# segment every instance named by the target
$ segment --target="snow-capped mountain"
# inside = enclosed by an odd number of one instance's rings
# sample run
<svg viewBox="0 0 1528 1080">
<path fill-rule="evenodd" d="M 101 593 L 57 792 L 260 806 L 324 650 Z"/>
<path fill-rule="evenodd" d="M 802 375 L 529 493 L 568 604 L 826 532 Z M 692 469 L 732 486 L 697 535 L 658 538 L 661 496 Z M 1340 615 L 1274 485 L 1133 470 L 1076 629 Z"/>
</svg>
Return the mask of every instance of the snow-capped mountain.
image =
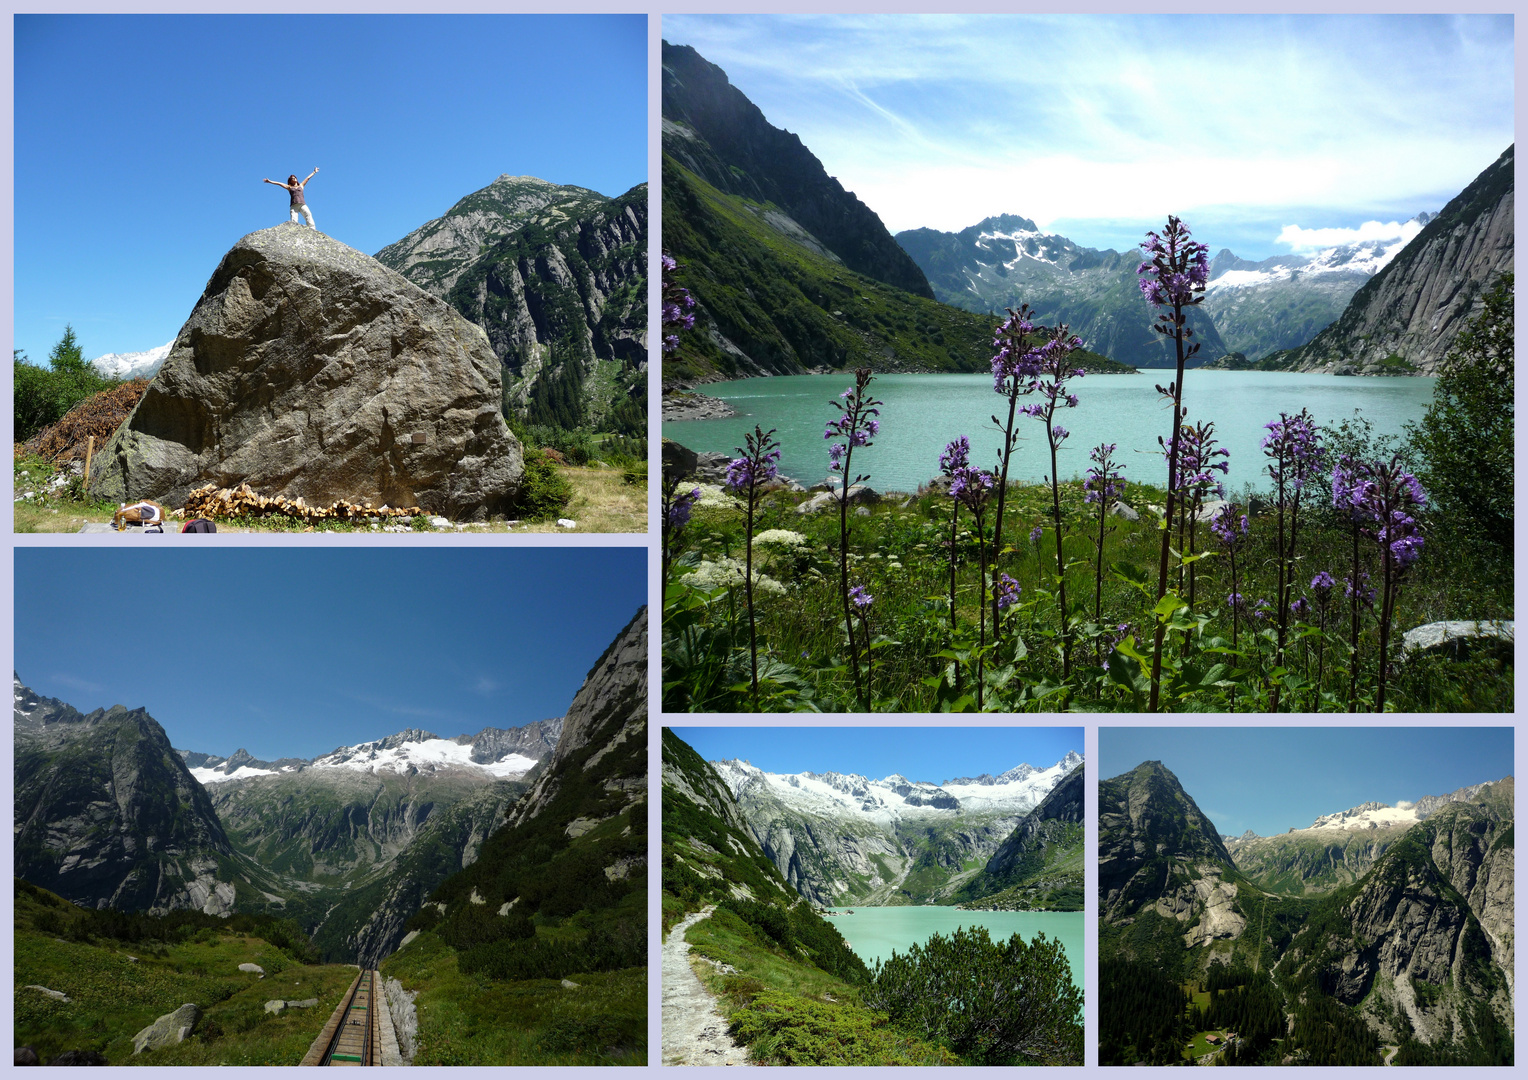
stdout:
<svg viewBox="0 0 1528 1080">
<path fill-rule="evenodd" d="M 109 353 L 90 361 L 104 376 L 127 380 L 137 378 L 153 378 L 170 352 L 174 341 L 146 351 L 125 353 Z"/>
<path fill-rule="evenodd" d="M 963 777 L 937 784 L 894 774 L 881 779 L 835 772 L 768 773 L 742 760 L 712 761 L 711 766 L 728 789 L 763 850 L 800 893 L 818 903 L 920 903 L 947 896 L 985 863 L 1019 823 L 1083 758 L 1073 752 L 1049 768 L 1022 764 L 997 776 Z"/>
<path fill-rule="evenodd" d="M 1312 253 L 1282 255 L 1255 262 L 1239 258 L 1225 248 L 1211 261 L 1208 287 L 1202 307 L 1211 315 L 1227 348 L 1253 362 L 1275 351 L 1301 346 L 1340 316 L 1355 293 L 1395 258 L 1435 215 L 1423 212 L 1403 225 L 1400 236 L 1322 248 Z"/>
<path fill-rule="evenodd" d="M 471 744 L 446 739 L 418 730 L 410 730 L 380 740 L 341 748 L 314 760 L 310 767 L 314 769 L 347 769 L 366 773 L 389 772 L 403 773 L 413 769 L 421 772 L 455 768 L 481 771 L 497 778 L 519 779 L 539 760 L 514 751 L 507 751 L 495 759 L 481 762 L 473 760 Z"/>
<path fill-rule="evenodd" d="M 1306 255 L 1291 254 L 1276 256 L 1257 262 L 1239 259 L 1228 249 L 1224 249 L 1212 260 L 1207 291 L 1211 293 L 1218 289 L 1248 288 L 1283 281 L 1332 275 L 1351 274 L 1366 280 L 1384 268 L 1422 229 L 1436 214 L 1422 212 L 1403 225 L 1400 237 L 1371 240 L 1321 249 Z"/>
<path fill-rule="evenodd" d="M 848 811 L 883 825 L 892 825 L 905 818 L 957 816 L 960 812 L 1021 815 L 1036 806 L 1061 778 L 1082 762 L 1081 756 L 1070 752 L 1065 758 L 1044 770 L 1023 763 L 995 778 L 987 774 L 974 778 L 958 778 L 939 784 L 910 780 L 896 773 L 877 781 L 857 774 L 823 773 L 772 774 L 739 760 L 711 762 L 736 799 L 741 799 L 746 788 L 759 785 L 797 810 L 831 817 Z"/>
<path fill-rule="evenodd" d="M 415 774 L 457 770 L 491 779 L 519 779 L 554 749 L 563 724 L 560 718 L 509 729 L 486 728 L 475 735 L 461 735 L 449 740 L 419 729 L 409 729 L 380 739 L 336 749 L 313 760 L 286 757 L 273 762 L 256 759 L 242 748 L 229 758 L 189 751 L 179 751 L 194 777 L 205 785 L 310 770 L 341 770 L 364 774 Z"/>
</svg>

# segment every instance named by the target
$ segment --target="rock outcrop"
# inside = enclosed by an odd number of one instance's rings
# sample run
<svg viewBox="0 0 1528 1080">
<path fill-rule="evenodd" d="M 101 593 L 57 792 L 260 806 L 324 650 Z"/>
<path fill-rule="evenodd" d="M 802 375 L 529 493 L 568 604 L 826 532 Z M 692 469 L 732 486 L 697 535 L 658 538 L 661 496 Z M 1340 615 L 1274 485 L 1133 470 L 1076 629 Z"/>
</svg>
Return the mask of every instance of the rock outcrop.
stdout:
<svg viewBox="0 0 1528 1080">
<path fill-rule="evenodd" d="M 375 260 L 313 229 L 287 224 L 245 235 L 226 253 L 142 401 L 94 460 L 90 491 L 105 499 L 152 498 L 179 505 L 196 486 L 248 484 L 260 493 L 324 504 L 339 500 L 418 507 L 456 519 L 481 519 L 509 509 L 523 473 L 522 450 L 501 416 L 501 368 L 483 333 L 448 306 Z"/>
<path fill-rule="evenodd" d="M 1404 1026 L 1430 1046 L 1462 1041 L 1481 1024 L 1476 1003 L 1484 1003 L 1510 1031 L 1512 1024 L 1514 937 L 1513 779 L 1482 786 L 1473 801 L 1448 802 L 1393 845 L 1363 881 L 1332 896 L 1293 941 L 1280 969 L 1314 977 L 1323 989 L 1345 1005 L 1359 1007 L 1366 1020 L 1387 1039 L 1398 1038 Z"/>
<path fill-rule="evenodd" d="M 157 913 L 186 908 L 223 916 L 232 912 L 236 889 L 226 873 L 237 859 L 207 795 L 170 744 L 162 727 L 144 710 L 114 706 L 84 715 L 61 701 L 36 695 L 16 679 L 14 686 L 14 874 L 86 908 L 108 907 Z"/>
<path fill-rule="evenodd" d="M 1344 374 L 1377 373 L 1437 373 L 1454 340 L 1480 309 L 1480 301 L 1502 273 L 1514 269 L 1514 147 L 1510 147 L 1444 208 L 1390 263 L 1355 293 L 1340 317 L 1303 347 L 1268 358 L 1283 369 Z"/>
<path fill-rule="evenodd" d="M 1150 760 L 1124 775 L 1099 783 L 1099 861 L 1100 921 L 1107 924 L 1131 921 L 1140 911 L 1153 908 L 1185 923 L 1209 907 L 1218 906 L 1221 880 L 1236 875 L 1235 866 L 1217 830 L 1182 787 L 1175 775 L 1159 762 Z"/>
<path fill-rule="evenodd" d="M 177 1009 L 156 1019 L 153 1023 L 136 1034 L 133 1038 L 135 1054 L 170 1046 L 182 1042 L 191 1033 L 200 1017 L 200 1009 L 193 1003 L 185 1003 Z"/>
</svg>

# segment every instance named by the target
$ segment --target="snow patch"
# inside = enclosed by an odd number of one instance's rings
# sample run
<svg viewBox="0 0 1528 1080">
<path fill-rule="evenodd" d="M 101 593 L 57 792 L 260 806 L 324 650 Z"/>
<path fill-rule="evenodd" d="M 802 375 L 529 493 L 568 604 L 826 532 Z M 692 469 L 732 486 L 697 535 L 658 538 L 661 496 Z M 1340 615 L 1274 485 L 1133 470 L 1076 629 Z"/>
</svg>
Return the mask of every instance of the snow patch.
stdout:
<svg viewBox="0 0 1528 1080">
<path fill-rule="evenodd" d="M 214 768 L 200 767 L 188 769 L 192 776 L 204 785 L 226 781 L 247 779 L 256 776 L 275 775 L 278 770 L 269 770 L 259 769 L 248 766 L 241 766 L 231 773 L 224 772 Z"/>
<path fill-rule="evenodd" d="M 139 352 L 106 354 L 89 362 L 107 377 L 125 379 L 152 377 L 159 369 L 173 347 L 173 341 L 155 348 Z"/>
<path fill-rule="evenodd" d="M 446 768 L 476 769 L 498 778 L 516 779 L 522 776 L 536 764 L 536 760 L 513 752 L 494 762 L 476 762 L 471 759 L 472 747 L 444 739 L 432 738 L 427 740 L 406 742 L 390 747 L 383 747 L 384 740 L 341 748 L 312 762 L 310 768 L 338 768 L 369 773 L 387 772 L 404 773 L 411 767 L 419 771 L 434 771 Z"/>
</svg>

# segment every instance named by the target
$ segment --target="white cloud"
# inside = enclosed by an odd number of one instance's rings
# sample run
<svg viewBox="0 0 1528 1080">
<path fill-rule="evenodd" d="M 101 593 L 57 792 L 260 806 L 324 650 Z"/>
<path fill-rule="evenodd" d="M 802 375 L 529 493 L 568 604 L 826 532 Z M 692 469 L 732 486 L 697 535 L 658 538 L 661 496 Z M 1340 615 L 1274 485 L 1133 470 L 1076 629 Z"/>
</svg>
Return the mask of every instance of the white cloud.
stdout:
<svg viewBox="0 0 1528 1080">
<path fill-rule="evenodd" d="M 1169 212 L 1187 216 L 1224 208 L 1260 219 L 1353 221 L 1439 208 L 1512 142 L 1514 117 L 1512 22 L 1498 17 L 740 16 L 666 16 L 663 35 L 718 64 L 774 125 L 790 130 L 894 231 L 923 226 L 952 231 L 999 213 L 1017 213 L 1039 222 L 1104 218 L 1160 221 Z"/>
<path fill-rule="evenodd" d="M 1307 229 L 1297 225 L 1285 225 L 1275 241 L 1297 252 L 1316 250 L 1369 241 L 1398 241 L 1404 245 L 1419 233 L 1423 226 L 1414 220 L 1383 222 L 1370 220 L 1355 228 L 1321 228 Z"/>
</svg>

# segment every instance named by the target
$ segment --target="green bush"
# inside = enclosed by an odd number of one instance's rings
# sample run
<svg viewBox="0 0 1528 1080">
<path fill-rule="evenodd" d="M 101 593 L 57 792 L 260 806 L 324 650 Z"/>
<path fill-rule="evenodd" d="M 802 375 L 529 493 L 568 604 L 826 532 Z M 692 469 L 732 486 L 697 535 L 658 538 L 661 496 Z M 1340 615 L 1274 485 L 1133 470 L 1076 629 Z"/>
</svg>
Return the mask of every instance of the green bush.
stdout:
<svg viewBox="0 0 1528 1080">
<path fill-rule="evenodd" d="M 535 933 L 534 927 L 524 913 L 512 908 L 508 914 L 502 916 L 485 904 L 466 902 L 455 908 L 436 926 L 436 931 L 445 942 L 460 951 L 465 951 L 481 946 L 508 941 L 518 941 L 533 937 Z"/>
<path fill-rule="evenodd" d="M 564 508 L 572 497 L 572 487 L 557 470 L 552 461 L 539 451 L 529 451 L 526 455 L 521 487 L 516 499 L 515 513 L 525 520 L 542 520 L 554 517 Z"/>
<path fill-rule="evenodd" d="M 502 940 L 468 949 L 458 957 L 459 970 L 466 974 L 479 974 L 499 980 L 558 979 L 575 974 L 604 972 L 644 966 L 646 962 L 645 934 L 640 926 L 622 921 L 611 927 L 598 928 L 576 941 L 537 937 L 519 940 Z"/>
<path fill-rule="evenodd" d="M 1082 993 L 1072 980 L 1070 967 L 1060 942 L 1040 934 L 1028 945 L 1018 933 L 1002 944 L 992 942 L 985 927 L 959 928 L 950 937 L 934 933 L 925 945 L 913 945 L 906 955 L 895 953 L 875 970 L 864 1004 L 885 1011 L 894 1023 L 921 1036 L 944 1041 L 967 1060 L 979 1064 L 1051 1063 L 1081 1065 Z"/>
</svg>

